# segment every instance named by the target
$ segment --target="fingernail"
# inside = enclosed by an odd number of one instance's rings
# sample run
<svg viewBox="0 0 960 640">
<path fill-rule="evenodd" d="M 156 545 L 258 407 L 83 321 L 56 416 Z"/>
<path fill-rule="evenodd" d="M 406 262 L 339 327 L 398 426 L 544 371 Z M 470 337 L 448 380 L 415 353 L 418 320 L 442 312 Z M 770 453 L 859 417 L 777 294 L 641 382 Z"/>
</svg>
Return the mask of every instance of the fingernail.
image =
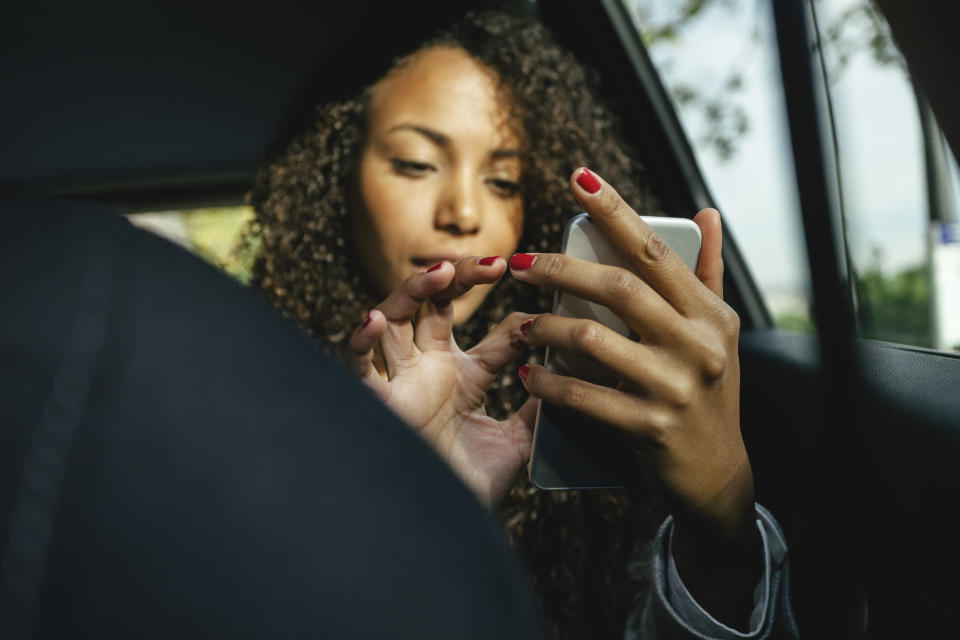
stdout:
<svg viewBox="0 0 960 640">
<path fill-rule="evenodd" d="M 521 323 L 520 328 L 522 335 L 527 335 L 532 325 L 534 320 L 532 318 L 526 320 Z"/>
<path fill-rule="evenodd" d="M 599 179 L 587 168 L 583 168 L 576 179 L 577 184 L 586 191 L 591 194 L 595 194 L 600 191 L 602 185 Z"/>
<path fill-rule="evenodd" d="M 440 262 L 428 268 L 425 272 L 425 273 L 429 273 L 434 271 L 440 268 L 443 264 L 443 262 Z"/>
<path fill-rule="evenodd" d="M 362 324 L 361 329 L 366 328 L 364 327 L 368 326 L 372 319 L 370 313 L 368 312 L 364 321 Z"/>
<path fill-rule="evenodd" d="M 518 369 L 518 373 L 521 379 L 525 380 L 529 372 L 530 366 L 525 364 Z"/>
<path fill-rule="evenodd" d="M 509 262 L 510 268 L 516 270 L 525 270 L 531 267 L 536 259 L 535 255 L 523 253 L 517 253 L 512 256 Z"/>
<path fill-rule="evenodd" d="M 478 264 L 482 266 L 490 266 L 501 256 L 492 256 L 490 257 L 485 257 L 478 260 Z"/>
</svg>

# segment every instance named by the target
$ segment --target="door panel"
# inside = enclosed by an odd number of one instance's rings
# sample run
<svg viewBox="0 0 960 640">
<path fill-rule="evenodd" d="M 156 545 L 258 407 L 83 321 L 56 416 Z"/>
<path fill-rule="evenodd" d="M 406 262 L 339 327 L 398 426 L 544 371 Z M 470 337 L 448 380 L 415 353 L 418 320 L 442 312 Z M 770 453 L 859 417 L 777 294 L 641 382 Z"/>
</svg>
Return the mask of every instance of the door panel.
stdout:
<svg viewBox="0 0 960 640">
<path fill-rule="evenodd" d="M 860 407 L 857 424 L 838 423 L 836 407 L 827 406 L 817 338 L 775 330 L 754 330 L 741 334 L 742 426 L 758 485 L 758 497 L 783 524 L 791 550 L 794 600 L 802 630 L 811 637 L 858 637 L 865 613 L 869 638 L 931 637 L 935 634 L 953 635 L 957 621 L 954 590 L 948 579 L 960 564 L 956 544 L 958 531 L 953 512 L 960 486 L 960 391 L 960 357 L 865 340 L 856 343 L 865 381 L 860 398 L 849 399 Z M 836 433 L 852 429 L 857 435 L 848 448 Z"/>
</svg>

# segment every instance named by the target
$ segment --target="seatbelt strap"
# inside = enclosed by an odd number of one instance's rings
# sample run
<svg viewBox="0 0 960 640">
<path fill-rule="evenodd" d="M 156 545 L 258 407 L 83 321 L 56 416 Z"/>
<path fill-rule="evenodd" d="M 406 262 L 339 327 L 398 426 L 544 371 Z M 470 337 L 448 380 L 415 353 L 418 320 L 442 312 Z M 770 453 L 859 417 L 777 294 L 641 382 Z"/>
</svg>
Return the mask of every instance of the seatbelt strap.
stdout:
<svg viewBox="0 0 960 640">
<path fill-rule="evenodd" d="M 111 258 L 113 252 L 108 231 L 93 223 L 88 240 L 88 248 L 79 301 L 73 325 L 31 444 L 25 459 L 23 473 L 9 521 L 8 543 L 3 551 L 0 580 L 0 638 L 20 640 L 34 636 L 54 524 L 60 500 L 61 484 L 75 434 L 82 421 L 98 356 L 102 346 L 111 296 Z M 115 230 L 115 221 L 108 229 Z"/>
</svg>

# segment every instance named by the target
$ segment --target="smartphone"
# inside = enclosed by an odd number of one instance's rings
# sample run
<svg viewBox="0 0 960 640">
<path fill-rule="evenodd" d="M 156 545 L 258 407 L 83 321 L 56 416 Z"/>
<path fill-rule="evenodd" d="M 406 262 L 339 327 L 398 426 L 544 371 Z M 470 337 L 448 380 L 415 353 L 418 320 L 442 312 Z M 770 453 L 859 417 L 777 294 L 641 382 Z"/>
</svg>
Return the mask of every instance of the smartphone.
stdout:
<svg viewBox="0 0 960 640">
<path fill-rule="evenodd" d="M 617 489 L 636 482 L 637 460 L 623 433 L 614 428 L 586 418 L 580 414 L 540 401 L 535 426 L 529 473 L 531 482 L 540 489 L 553 490 L 576 489 Z M 585 212 L 570 219 L 563 236 L 562 253 L 572 257 L 625 268 L 635 272 L 634 268 Z M 642 216 L 644 220 L 693 272 L 696 268 L 701 244 L 700 228 L 689 219 L 664 217 Z M 615 387 L 619 380 L 596 362 L 579 355 L 547 348 L 544 367 L 558 374 L 582 379 L 597 384 Z M 553 313 L 562 316 L 593 319 L 626 337 L 636 339 L 626 324 L 607 307 L 558 291 L 554 300 Z"/>
</svg>

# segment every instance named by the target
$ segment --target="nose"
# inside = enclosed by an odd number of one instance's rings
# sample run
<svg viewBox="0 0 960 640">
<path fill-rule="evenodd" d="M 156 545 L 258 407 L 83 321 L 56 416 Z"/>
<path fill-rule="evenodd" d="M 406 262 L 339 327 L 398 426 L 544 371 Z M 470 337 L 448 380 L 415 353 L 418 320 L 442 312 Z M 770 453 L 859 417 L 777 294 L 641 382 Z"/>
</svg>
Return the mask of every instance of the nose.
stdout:
<svg viewBox="0 0 960 640">
<path fill-rule="evenodd" d="M 478 233 L 481 227 L 483 216 L 483 206 L 480 192 L 473 176 L 464 173 L 452 175 L 444 186 L 437 204 L 435 215 L 435 227 L 454 235 L 470 235 Z"/>
</svg>

